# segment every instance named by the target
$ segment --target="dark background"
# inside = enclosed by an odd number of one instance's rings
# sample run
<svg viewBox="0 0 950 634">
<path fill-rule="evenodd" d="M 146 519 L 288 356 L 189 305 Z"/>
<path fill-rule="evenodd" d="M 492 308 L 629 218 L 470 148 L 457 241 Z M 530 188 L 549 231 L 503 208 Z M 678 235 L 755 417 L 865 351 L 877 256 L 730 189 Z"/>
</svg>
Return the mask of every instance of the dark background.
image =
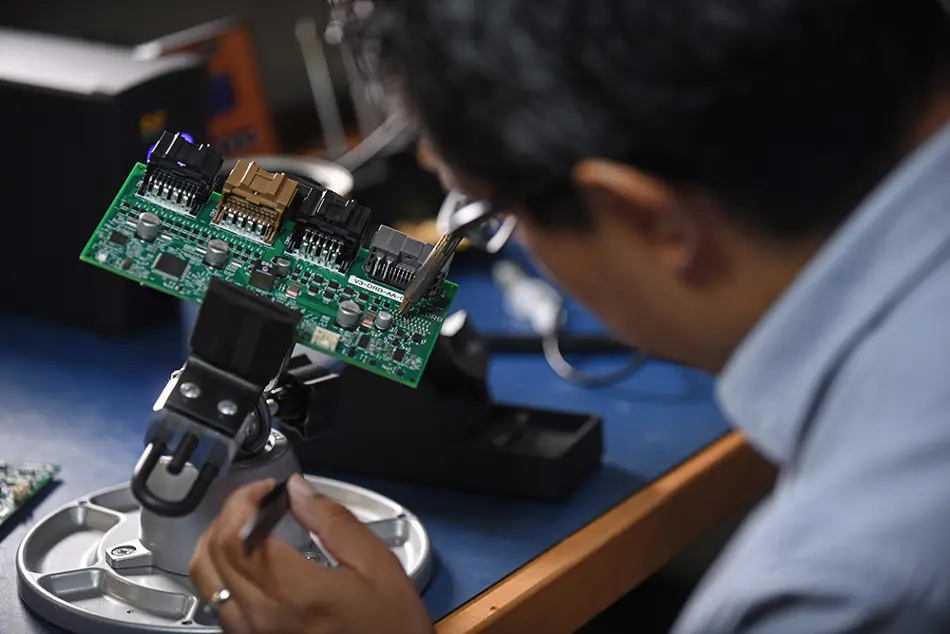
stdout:
<svg viewBox="0 0 950 634">
<path fill-rule="evenodd" d="M 34 0 L 27 2 L 0 0 L 0 26 L 39 31 L 121 45 L 132 46 L 209 21 L 231 16 L 240 17 L 251 32 L 266 96 L 274 115 L 283 149 L 297 149 L 310 145 L 319 133 L 316 114 L 303 61 L 294 32 L 297 19 L 306 15 L 314 18 L 321 30 L 327 21 L 328 7 L 326 0 L 150 0 L 135 2 L 124 0 Z M 332 68 L 339 98 L 347 96 L 343 71 L 338 56 L 330 47 L 324 47 Z"/>
</svg>

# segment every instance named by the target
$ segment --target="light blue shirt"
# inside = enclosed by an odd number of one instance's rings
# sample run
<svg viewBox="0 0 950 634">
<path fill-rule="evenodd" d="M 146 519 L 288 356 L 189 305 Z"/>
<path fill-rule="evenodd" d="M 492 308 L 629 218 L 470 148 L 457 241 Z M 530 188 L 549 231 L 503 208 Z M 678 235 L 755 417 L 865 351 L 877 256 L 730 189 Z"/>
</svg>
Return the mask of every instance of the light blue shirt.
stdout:
<svg viewBox="0 0 950 634">
<path fill-rule="evenodd" d="M 827 243 L 740 345 L 720 377 L 717 394 L 724 413 L 758 450 L 782 467 L 773 495 L 752 514 L 702 584 L 674 630 L 678 634 L 839 634 L 860 632 L 922 634 L 950 632 L 950 126 L 933 137 L 890 175 Z"/>
</svg>

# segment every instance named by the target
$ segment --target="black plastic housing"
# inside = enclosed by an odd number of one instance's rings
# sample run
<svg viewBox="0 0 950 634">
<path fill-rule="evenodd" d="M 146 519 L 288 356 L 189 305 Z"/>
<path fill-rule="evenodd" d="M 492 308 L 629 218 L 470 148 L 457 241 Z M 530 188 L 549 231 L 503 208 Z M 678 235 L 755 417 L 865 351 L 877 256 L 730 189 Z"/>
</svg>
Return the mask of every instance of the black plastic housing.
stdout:
<svg viewBox="0 0 950 634">
<path fill-rule="evenodd" d="M 139 194 L 144 194 L 149 188 L 157 183 L 165 183 L 179 188 L 179 197 L 185 191 L 190 198 L 187 202 L 176 200 L 175 202 L 186 205 L 193 215 L 199 213 L 210 197 L 218 173 L 223 163 L 223 156 L 209 144 L 192 144 L 179 133 L 164 131 L 147 162 L 146 172 L 139 187 Z"/>
<path fill-rule="evenodd" d="M 493 402 L 485 381 L 488 362 L 487 348 L 472 327 L 465 326 L 452 336 L 441 335 L 420 383 L 414 390 L 354 367 L 346 367 L 337 377 L 301 358 L 292 359 L 278 389 L 276 414 L 304 469 L 319 473 L 341 471 L 546 501 L 560 501 L 570 494 L 590 473 L 599 467 L 603 450 L 602 418 L 597 414 L 563 412 Z"/>
<path fill-rule="evenodd" d="M 296 248 L 300 243 L 306 230 L 313 231 L 340 244 L 340 263 L 345 266 L 355 259 L 371 221 L 371 210 L 355 201 L 346 199 L 323 187 L 305 182 L 298 182 L 298 189 L 291 207 L 291 218 L 296 224 L 294 234 L 291 239 L 291 248 Z"/>
</svg>

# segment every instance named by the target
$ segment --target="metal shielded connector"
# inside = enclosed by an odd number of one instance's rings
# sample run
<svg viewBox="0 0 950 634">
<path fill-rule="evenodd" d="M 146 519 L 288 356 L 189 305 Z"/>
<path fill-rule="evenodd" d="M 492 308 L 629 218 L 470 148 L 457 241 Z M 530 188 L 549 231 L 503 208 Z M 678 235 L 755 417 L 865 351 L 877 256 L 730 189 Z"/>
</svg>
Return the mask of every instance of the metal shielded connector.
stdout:
<svg viewBox="0 0 950 634">
<path fill-rule="evenodd" d="M 170 210 L 197 215 L 210 198 L 217 174 L 223 162 L 223 156 L 208 144 L 194 144 L 179 133 L 170 133 L 165 131 L 152 150 L 148 159 L 145 173 L 139 185 L 138 194 Z"/>
<path fill-rule="evenodd" d="M 364 264 L 364 269 L 368 276 L 375 280 L 385 283 L 401 290 L 405 290 L 432 250 L 432 245 L 415 239 L 399 231 L 385 225 L 381 225 L 374 236 L 369 248 L 369 252 Z M 430 297 L 438 296 L 442 291 L 442 287 L 451 263 L 450 257 L 426 293 Z"/>
<path fill-rule="evenodd" d="M 282 173 L 273 174 L 262 169 L 255 162 L 239 159 L 224 183 L 221 200 L 216 211 L 213 223 L 231 231 L 271 244 L 278 234 L 284 213 L 293 200 L 299 184 Z"/>
</svg>

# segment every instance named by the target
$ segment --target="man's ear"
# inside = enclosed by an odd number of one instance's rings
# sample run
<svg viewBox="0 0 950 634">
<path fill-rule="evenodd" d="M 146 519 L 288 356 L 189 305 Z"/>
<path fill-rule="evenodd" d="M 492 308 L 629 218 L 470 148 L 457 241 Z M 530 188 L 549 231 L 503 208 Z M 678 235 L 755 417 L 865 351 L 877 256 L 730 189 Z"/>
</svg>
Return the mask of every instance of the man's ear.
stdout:
<svg viewBox="0 0 950 634">
<path fill-rule="evenodd" d="M 694 264 L 699 246 L 700 228 L 699 220 L 690 214 L 685 202 L 674 189 L 657 179 L 629 166 L 603 159 L 584 159 L 572 171 L 572 182 L 588 212 L 592 215 L 595 223 L 614 234 L 619 232 L 642 248 L 651 249 L 673 269 L 683 272 Z"/>
</svg>

